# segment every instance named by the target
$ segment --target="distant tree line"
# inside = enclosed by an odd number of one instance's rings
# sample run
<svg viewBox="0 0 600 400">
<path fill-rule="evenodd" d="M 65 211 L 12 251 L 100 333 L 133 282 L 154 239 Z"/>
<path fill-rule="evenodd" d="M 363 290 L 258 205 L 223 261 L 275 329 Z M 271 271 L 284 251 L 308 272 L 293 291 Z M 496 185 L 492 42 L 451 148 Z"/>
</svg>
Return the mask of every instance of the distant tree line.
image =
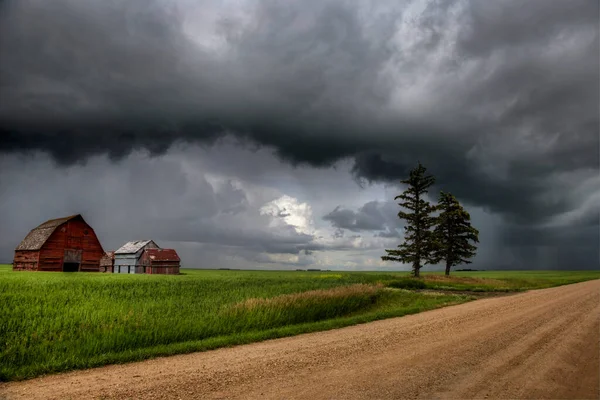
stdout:
<svg viewBox="0 0 600 400">
<path fill-rule="evenodd" d="M 429 189 L 435 182 L 435 177 L 426 174 L 426 168 L 419 162 L 417 167 L 410 171 L 409 177 L 401 182 L 408 185 L 407 189 L 395 198 L 406 211 L 399 211 L 398 218 L 406 220 L 404 242 L 398 245 L 398 249 L 386 250 L 387 255 L 381 257 L 383 261 L 394 261 L 412 264 L 412 276 L 419 277 L 421 268 L 428 264 L 436 264 L 445 261 L 445 274 L 449 275 L 452 267 L 462 264 L 471 264 L 470 258 L 474 257 L 476 253 L 476 247 L 473 243 L 479 243 L 478 230 L 471 226 L 469 214 L 452 194 L 441 191 L 437 205 L 430 204 L 425 197 Z"/>
</svg>

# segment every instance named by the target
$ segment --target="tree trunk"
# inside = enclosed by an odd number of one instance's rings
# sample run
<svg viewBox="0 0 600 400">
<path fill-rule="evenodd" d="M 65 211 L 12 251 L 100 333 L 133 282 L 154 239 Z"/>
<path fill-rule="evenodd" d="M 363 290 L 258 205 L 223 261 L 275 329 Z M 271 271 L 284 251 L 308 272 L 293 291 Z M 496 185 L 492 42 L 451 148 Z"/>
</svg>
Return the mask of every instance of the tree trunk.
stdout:
<svg viewBox="0 0 600 400">
<path fill-rule="evenodd" d="M 446 264 L 445 273 L 446 276 L 449 276 L 450 275 L 450 271 L 451 267 L 450 263 L 447 260 Z"/>
<path fill-rule="evenodd" d="M 413 276 L 418 278 L 419 276 L 420 278 L 420 269 L 421 267 L 419 262 L 415 262 L 414 264 L 413 262 Z"/>
</svg>

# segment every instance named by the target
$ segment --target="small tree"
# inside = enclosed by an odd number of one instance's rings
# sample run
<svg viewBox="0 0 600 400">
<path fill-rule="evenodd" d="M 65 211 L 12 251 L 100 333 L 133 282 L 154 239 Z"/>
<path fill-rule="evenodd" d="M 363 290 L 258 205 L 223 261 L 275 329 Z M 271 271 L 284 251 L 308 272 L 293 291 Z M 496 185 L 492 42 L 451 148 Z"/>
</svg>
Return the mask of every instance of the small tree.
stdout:
<svg viewBox="0 0 600 400">
<path fill-rule="evenodd" d="M 408 185 L 407 189 L 401 194 L 394 198 L 403 200 L 398 204 L 410 211 L 408 212 L 399 211 L 398 217 L 407 221 L 404 242 L 399 245 L 397 250 L 385 250 L 388 254 L 381 258 L 385 261 L 394 261 L 412 264 L 412 276 L 420 277 L 420 268 L 430 262 L 433 249 L 432 233 L 431 229 L 436 219 L 430 215 L 437 209 L 423 198 L 435 181 L 433 176 L 425 175 L 426 168 L 419 163 L 417 167 L 410 171 L 409 178 L 400 182 Z"/>
<path fill-rule="evenodd" d="M 478 234 L 478 230 L 472 227 L 470 221 L 470 214 L 463 208 L 455 197 L 449 193 L 441 192 L 438 203 L 437 208 L 440 212 L 434 232 L 434 239 L 433 262 L 436 263 L 445 260 L 446 265 L 445 270 L 445 275 L 449 275 L 452 267 L 463 263 L 470 264 L 469 258 L 475 257 L 476 251 L 476 246 L 468 242 L 479 243 Z"/>
</svg>

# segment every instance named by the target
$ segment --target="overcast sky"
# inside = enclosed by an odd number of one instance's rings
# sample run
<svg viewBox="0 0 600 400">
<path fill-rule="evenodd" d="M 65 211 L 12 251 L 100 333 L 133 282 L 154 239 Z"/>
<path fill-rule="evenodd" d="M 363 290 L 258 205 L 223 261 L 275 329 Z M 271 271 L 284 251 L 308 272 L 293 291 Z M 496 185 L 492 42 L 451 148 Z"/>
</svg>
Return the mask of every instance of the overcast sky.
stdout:
<svg viewBox="0 0 600 400">
<path fill-rule="evenodd" d="M 440 189 L 454 194 L 470 212 L 481 241 L 472 269 L 598 269 L 600 253 L 599 12 L 597 0 L 411 1 L 287 1 L 106 0 L 4 0 L 0 4 L 0 261 L 11 262 L 13 251 L 28 231 L 47 219 L 82 213 L 108 251 L 129 240 L 154 239 L 160 246 L 177 248 L 185 267 L 369 269 L 410 269 L 381 259 L 385 248 L 394 248 L 403 238 L 395 196 L 403 190 L 400 182 L 419 159 L 438 180 L 429 197 L 435 202 Z"/>
</svg>

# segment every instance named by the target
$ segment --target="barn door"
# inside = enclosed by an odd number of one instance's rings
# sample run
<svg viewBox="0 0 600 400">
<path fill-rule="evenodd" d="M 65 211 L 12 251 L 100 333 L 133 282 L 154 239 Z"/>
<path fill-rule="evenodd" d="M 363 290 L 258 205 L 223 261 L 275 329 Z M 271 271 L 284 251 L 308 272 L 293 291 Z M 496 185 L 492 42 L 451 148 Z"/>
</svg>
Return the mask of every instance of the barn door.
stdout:
<svg viewBox="0 0 600 400">
<path fill-rule="evenodd" d="M 82 250 L 65 249 L 64 253 L 63 262 L 63 272 L 76 272 L 80 270 L 81 261 L 82 257 Z"/>
<path fill-rule="evenodd" d="M 66 249 L 65 248 L 64 255 L 64 260 L 63 258 L 64 263 L 81 263 L 82 255 L 82 250 Z"/>
</svg>

